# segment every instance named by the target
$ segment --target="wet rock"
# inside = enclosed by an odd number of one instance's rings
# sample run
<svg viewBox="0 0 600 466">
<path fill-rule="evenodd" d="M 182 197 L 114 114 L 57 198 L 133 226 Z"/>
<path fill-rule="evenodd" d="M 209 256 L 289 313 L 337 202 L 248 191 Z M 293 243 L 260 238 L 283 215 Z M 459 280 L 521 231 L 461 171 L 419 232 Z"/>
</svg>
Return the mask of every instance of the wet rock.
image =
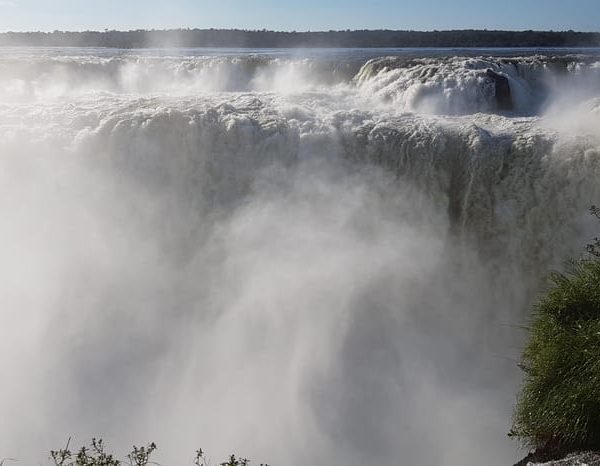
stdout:
<svg viewBox="0 0 600 466">
<path fill-rule="evenodd" d="M 582 453 L 574 453 L 568 455 L 562 459 L 542 463 L 540 462 L 528 461 L 529 457 L 516 465 L 517 466 L 523 465 L 524 466 L 600 466 L 600 453 L 584 452 Z"/>
<path fill-rule="evenodd" d="M 512 98 L 509 80 L 505 76 L 501 75 L 490 69 L 486 70 L 486 76 L 494 82 L 495 86 L 495 94 L 496 102 L 498 110 L 513 110 L 513 105 Z"/>
</svg>

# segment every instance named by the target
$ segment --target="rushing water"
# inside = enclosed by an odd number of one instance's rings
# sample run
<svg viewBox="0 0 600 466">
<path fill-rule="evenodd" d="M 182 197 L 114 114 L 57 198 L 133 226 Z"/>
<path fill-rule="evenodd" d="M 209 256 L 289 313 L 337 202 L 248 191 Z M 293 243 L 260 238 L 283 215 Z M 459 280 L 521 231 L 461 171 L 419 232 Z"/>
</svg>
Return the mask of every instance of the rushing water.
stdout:
<svg viewBox="0 0 600 466">
<path fill-rule="evenodd" d="M 232 451 L 275 465 L 508 465 L 520 452 L 506 436 L 521 375 L 517 366 L 527 313 L 546 272 L 580 251 L 597 229 L 586 210 L 600 200 L 600 52 L 596 50 L 204 50 L 0 49 L 0 369 L 0 457 L 17 457 L 23 465 L 44 463 L 48 449 L 101 436 L 121 453 L 134 443 L 158 442 L 157 461 L 165 465 L 190 465 L 195 449 L 204 447 L 217 461 Z M 511 106 L 498 111 L 498 89 L 488 70 L 508 80 Z"/>
</svg>

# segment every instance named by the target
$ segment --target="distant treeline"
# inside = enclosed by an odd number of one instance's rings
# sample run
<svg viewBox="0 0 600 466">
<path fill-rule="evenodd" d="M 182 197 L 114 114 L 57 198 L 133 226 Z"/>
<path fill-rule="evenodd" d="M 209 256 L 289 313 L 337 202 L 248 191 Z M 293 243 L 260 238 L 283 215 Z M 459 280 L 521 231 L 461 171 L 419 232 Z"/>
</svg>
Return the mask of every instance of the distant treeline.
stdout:
<svg viewBox="0 0 600 466">
<path fill-rule="evenodd" d="M 74 32 L 8 32 L 0 34 L 0 46 L 75 46 L 133 48 L 156 47 L 240 47 L 263 48 L 292 47 L 487 47 L 579 47 L 600 46 L 600 32 L 552 31 L 517 31 L 464 30 L 423 32 L 419 31 L 359 30 L 309 32 L 279 32 L 263 30 L 211 29 L 176 29 L 174 30 L 96 31 Z"/>
</svg>

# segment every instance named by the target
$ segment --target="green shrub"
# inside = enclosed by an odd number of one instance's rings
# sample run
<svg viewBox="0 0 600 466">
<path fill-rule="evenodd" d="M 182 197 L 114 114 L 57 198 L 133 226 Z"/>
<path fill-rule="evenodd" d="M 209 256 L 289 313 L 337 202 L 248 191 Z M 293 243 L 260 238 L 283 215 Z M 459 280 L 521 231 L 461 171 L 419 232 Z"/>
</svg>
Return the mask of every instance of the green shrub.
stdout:
<svg viewBox="0 0 600 466">
<path fill-rule="evenodd" d="M 600 450 L 600 245 L 597 239 L 594 244 L 588 246 L 589 258 L 571 262 L 565 274 L 554 273 L 551 277 L 552 287 L 534 308 L 528 343 L 523 355 L 522 368 L 525 372 L 525 380 L 518 399 L 511 433 L 528 446 L 561 454 L 567 452 L 584 449 Z M 598 210 L 593 208 L 592 213 L 598 217 Z"/>
</svg>

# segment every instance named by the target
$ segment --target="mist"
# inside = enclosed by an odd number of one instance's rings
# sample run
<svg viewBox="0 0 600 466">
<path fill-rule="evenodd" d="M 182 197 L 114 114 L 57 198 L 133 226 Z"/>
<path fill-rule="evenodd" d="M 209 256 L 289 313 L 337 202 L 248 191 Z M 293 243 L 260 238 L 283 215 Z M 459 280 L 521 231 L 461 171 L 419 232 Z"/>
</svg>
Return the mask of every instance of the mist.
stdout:
<svg viewBox="0 0 600 466">
<path fill-rule="evenodd" d="M 550 124 L 553 106 L 546 87 L 543 99 L 534 91 L 515 95 L 516 109 L 508 115 L 493 111 L 493 94 L 475 72 L 495 64 L 490 57 L 474 62 L 460 56 L 448 65 L 460 79 L 442 81 L 428 70 L 431 81 L 407 82 L 416 70 L 400 67 L 377 70 L 364 59 L 362 72 L 347 78 L 333 57 L 324 62 L 310 57 L 89 56 L 85 50 L 56 57 L 55 52 L 10 51 L 0 58 L 0 80 L 22 91 L 0 91 L 0 204 L 0 293 L 2 393 L 0 400 L 0 457 L 13 457 L 26 464 L 45 463 L 49 450 L 101 437 L 121 455 L 133 444 L 158 442 L 156 461 L 162 464 L 190 464 L 199 446 L 216 462 L 233 452 L 270 464 L 397 464 L 410 465 L 509 464 L 522 452 L 506 435 L 521 375 L 518 364 L 529 307 L 542 287 L 545 273 L 580 251 L 596 227 L 586 210 L 600 199 L 598 127 L 585 123 L 568 133 Z M 596 114 L 594 86 L 572 109 L 584 123 Z M 500 62 L 497 67 L 525 89 L 538 83 Z M 430 100 L 409 100 L 415 86 L 426 87 Z M 415 65 L 433 69 L 429 59 Z M 542 107 L 545 116 L 531 114 Z"/>
</svg>

